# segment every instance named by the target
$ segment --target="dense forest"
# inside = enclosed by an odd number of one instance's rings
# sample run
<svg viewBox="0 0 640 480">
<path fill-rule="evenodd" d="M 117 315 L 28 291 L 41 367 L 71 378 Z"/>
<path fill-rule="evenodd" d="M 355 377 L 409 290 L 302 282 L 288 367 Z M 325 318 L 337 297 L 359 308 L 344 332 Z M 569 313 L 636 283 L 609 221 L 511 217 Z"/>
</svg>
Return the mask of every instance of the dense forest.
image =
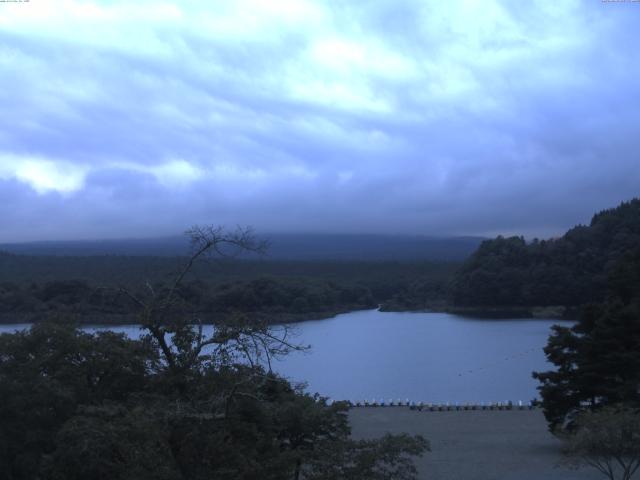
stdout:
<svg viewBox="0 0 640 480">
<path fill-rule="evenodd" d="M 571 327 L 555 326 L 544 351 L 550 362 L 556 366 L 556 370 L 533 373 L 541 383 L 539 390 L 543 399 L 544 412 L 552 431 L 574 427 L 579 414 L 589 410 L 599 410 L 604 406 L 624 405 L 637 411 L 640 406 L 640 248 L 636 243 L 636 248 L 620 257 L 608 270 L 607 286 L 603 293 L 604 301 L 587 305 L 577 323 Z"/>
<path fill-rule="evenodd" d="M 426 298 L 431 303 L 444 302 L 448 283 L 458 264 L 442 262 L 274 261 L 207 258 L 196 264 L 178 292 L 182 300 L 180 308 L 197 315 L 204 321 L 212 321 L 221 316 L 233 312 L 253 313 L 277 322 L 326 317 L 341 312 L 374 307 L 388 303 L 398 309 L 414 308 L 418 297 L 422 303 L 418 308 L 426 307 Z M 37 321 L 60 314 L 73 314 L 81 322 L 136 322 L 131 312 L 131 299 L 121 293 L 122 287 L 137 293 L 151 288 L 160 291 L 168 286 L 167 282 L 185 261 L 186 257 L 155 257 L 110 255 L 90 256 L 30 256 L 0 253 L 0 320 L 7 322 L 24 321 Z"/>
<path fill-rule="evenodd" d="M 296 319 L 298 314 L 317 315 L 329 314 L 348 310 L 372 308 L 376 305 L 368 289 L 361 286 L 342 286 L 332 282 L 309 279 L 281 279 L 262 277 L 253 280 L 219 284 L 214 288 L 203 282 L 189 282 L 181 286 L 176 293 L 181 302 L 176 308 L 196 315 L 205 322 L 214 321 L 217 316 L 237 312 L 262 314 L 278 320 Z M 0 285 L 0 307 L 7 318 L 23 318 L 37 320 L 56 314 L 74 314 L 79 320 L 88 321 L 136 322 L 135 316 L 131 314 L 131 299 L 117 288 L 97 288 L 84 281 L 70 280 L 23 286 L 7 283 Z M 162 283 L 151 286 L 156 292 L 166 290 L 167 286 Z M 147 286 L 143 286 L 133 291 L 138 294 Z"/>
<path fill-rule="evenodd" d="M 523 237 L 498 238 L 482 242 L 479 248 L 459 269 L 451 286 L 451 299 L 455 306 L 513 307 L 558 305 L 571 307 L 604 300 L 607 290 L 607 279 L 625 256 L 640 244 L 640 199 L 634 199 L 615 208 L 603 211 L 595 215 L 588 226 L 576 226 L 557 239 L 525 241 Z"/>
<path fill-rule="evenodd" d="M 481 241 L 477 237 L 448 238 L 370 235 L 271 235 L 267 240 L 269 247 L 262 253 L 227 251 L 230 256 L 204 259 L 194 266 L 179 292 L 183 301 L 180 307 L 208 322 L 232 312 L 250 313 L 278 322 L 327 317 L 341 312 L 375 307 L 381 304 L 387 309 L 401 310 L 425 308 L 445 304 L 448 284 L 460 260 L 466 257 Z M 37 321 L 60 314 L 73 314 L 81 322 L 132 322 L 130 299 L 120 293 L 122 288 L 139 292 L 150 287 L 160 292 L 187 258 L 189 243 L 187 236 L 140 240 L 126 240 L 28 243 L 2 246 L 0 253 L 0 322 Z"/>
</svg>

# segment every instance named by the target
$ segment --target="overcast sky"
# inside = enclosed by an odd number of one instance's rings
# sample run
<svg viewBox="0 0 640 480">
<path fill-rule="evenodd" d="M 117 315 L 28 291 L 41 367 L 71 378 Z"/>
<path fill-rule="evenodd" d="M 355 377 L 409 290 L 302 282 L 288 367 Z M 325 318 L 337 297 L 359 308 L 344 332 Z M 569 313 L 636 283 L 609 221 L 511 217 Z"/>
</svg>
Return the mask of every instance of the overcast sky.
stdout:
<svg viewBox="0 0 640 480">
<path fill-rule="evenodd" d="M 32 0 L 24 3 L 0 2 L 0 241 L 149 236 L 177 233 L 196 223 L 253 225 L 259 232 L 348 232 L 431 234 L 496 234 L 555 235 L 580 222 L 588 222 L 592 213 L 640 194 L 640 2 L 569 1 L 265 1 L 129 1 Z"/>
</svg>

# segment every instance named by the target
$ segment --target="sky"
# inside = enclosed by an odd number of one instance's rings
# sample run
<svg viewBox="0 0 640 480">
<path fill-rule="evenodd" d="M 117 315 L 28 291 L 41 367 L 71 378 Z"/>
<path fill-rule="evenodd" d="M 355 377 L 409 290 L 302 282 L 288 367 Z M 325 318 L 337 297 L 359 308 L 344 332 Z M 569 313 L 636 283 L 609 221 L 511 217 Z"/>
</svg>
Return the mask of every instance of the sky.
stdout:
<svg viewBox="0 0 640 480">
<path fill-rule="evenodd" d="M 575 224 L 588 222 L 593 213 L 640 195 L 640 2 L 583 1 L 313 1 L 309 0 L 155 1 L 6 0 L 0 4 L 0 242 L 157 236 L 179 233 L 194 224 L 251 225 L 259 232 L 324 232 L 447 235 L 495 235 L 556 236 Z"/>
</svg>

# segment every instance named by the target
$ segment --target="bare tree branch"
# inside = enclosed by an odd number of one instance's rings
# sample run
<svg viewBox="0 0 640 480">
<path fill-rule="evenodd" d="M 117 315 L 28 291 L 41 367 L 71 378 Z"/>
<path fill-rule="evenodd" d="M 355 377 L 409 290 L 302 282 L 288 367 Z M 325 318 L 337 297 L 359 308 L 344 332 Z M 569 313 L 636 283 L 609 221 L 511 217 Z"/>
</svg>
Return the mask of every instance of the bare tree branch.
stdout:
<svg viewBox="0 0 640 480">
<path fill-rule="evenodd" d="M 289 341 L 289 328 L 284 326 L 279 333 L 261 320 L 249 321 L 243 317 L 232 319 L 228 322 L 220 322 L 213 326 L 213 333 L 205 336 L 202 323 L 199 317 L 188 321 L 186 317 L 181 318 L 174 308 L 179 298 L 178 291 L 198 260 L 205 256 L 212 254 L 222 257 L 232 257 L 244 252 L 264 254 L 268 246 L 267 242 L 257 240 L 251 229 L 239 227 L 230 232 L 219 226 L 194 226 L 186 232 L 190 242 L 191 254 L 172 280 L 168 289 L 155 290 L 150 283 L 145 282 L 149 298 L 144 300 L 122 286 L 118 291 L 123 293 L 138 307 L 142 328 L 148 331 L 149 335 L 158 346 L 169 369 L 174 370 L 187 370 L 207 359 L 212 362 L 227 362 L 242 356 L 254 369 L 263 359 L 271 372 L 273 357 L 284 355 L 292 351 L 304 350 L 304 347 Z"/>
</svg>

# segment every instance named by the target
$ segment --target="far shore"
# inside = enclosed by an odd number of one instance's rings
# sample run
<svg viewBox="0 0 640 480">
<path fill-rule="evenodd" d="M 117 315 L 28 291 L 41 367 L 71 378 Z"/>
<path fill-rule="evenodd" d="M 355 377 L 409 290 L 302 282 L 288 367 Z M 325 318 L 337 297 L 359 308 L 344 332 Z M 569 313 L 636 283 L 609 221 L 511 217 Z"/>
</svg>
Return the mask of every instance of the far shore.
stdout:
<svg viewBox="0 0 640 480">
<path fill-rule="evenodd" d="M 574 320 L 580 318 L 580 308 L 554 305 L 550 306 L 521 306 L 516 307 L 502 306 L 456 306 L 445 304 L 439 304 L 418 309 L 414 308 L 402 308 L 396 305 L 389 305 L 383 304 L 380 309 L 382 312 L 414 312 L 437 313 L 447 313 L 455 315 L 477 318 L 504 319 L 527 318 L 555 319 L 562 320 Z"/>
<path fill-rule="evenodd" d="M 15 324 L 32 324 L 48 320 L 63 319 L 68 319 L 81 325 L 135 325 L 140 323 L 139 315 L 134 314 L 88 313 L 59 311 L 42 313 L 30 312 L 20 312 L 0 313 L 0 325 Z M 280 324 L 297 323 L 305 321 L 329 319 L 341 314 L 354 312 L 361 309 L 352 310 L 342 309 L 318 312 L 298 313 L 284 313 L 242 312 L 248 316 L 259 316 L 272 325 Z M 190 316 L 202 319 L 202 324 L 211 325 L 233 313 L 216 313 L 210 314 L 194 313 Z"/>
<path fill-rule="evenodd" d="M 580 318 L 580 307 L 550 306 L 536 306 L 514 307 L 455 307 L 451 306 L 443 309 L 444 312 L 463 316 L 467 316 L 483 318 L 536 318 L 566 320 L 574 320 Z"/>
<path fill-rule="evenodd" d="M 579 318 L 579 309 L 560 306 L 530 307 L 458 307 L 443 305 L 439 305 L 432 308 L 412 309 L 390 308 L 383 304 L 375 308 L 363 308 L 385 312 L 430 313 L 443 313 L 479 319 L 503 319 L 532 318 L 566 320 L 575 320 Z M 139 324 L 139 317 L 134 314 L 125 314 L 96 312 L 86 313 L 71 311 L 59 311 L 55 312 L 10 312 L 0 313 L 0 325 L 38 323 L 48 319 L 65 318 L 83 325 L 132 325 Z M 252 312 L 245 312 L 246 316 L 257 315 L 266 320 L 271 324 L 280 324 L 297 323 L 306 321 L 331 319 L 341 314 L 356 312 L 363 309 L 340 309 L 317 312 L 298 313 L 282 312 L 278 313 Z M 201 318 L 203 324 L 214 324 L 219 320 L 227 317 L 231 313 L 214 313 L 210 314 L 194 313 L 192 316 Z"/>
</svg>

